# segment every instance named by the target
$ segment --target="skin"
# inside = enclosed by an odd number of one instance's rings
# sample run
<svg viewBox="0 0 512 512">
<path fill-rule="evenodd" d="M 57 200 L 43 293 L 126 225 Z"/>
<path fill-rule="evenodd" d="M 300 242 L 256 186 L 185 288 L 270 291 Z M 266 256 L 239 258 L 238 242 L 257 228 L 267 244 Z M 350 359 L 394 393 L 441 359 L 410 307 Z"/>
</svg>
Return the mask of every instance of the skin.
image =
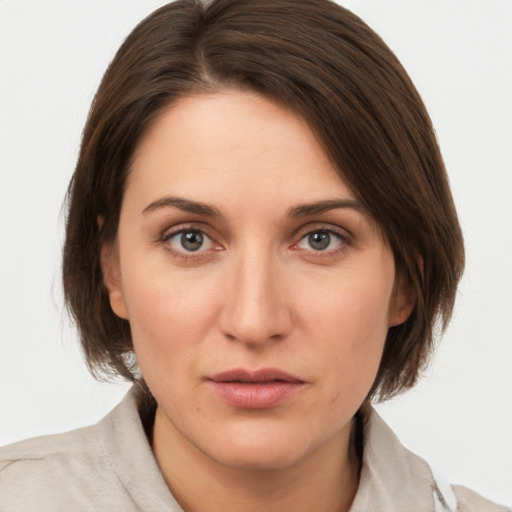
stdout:
<svg viewBox="0 0 512 512">
<path fill-rule="evenodd" d="M 336 172 L 307 125 L 295 113 L 255 93 L 231 90 L 181 99 L 158 118 L 138 145 L 122 205 L 118 236 L 114 245 L 102 248 L 102 266 L 114 313 L 130 322 L 139 367 L 158 404 L 153 435 L 153 449 L 167 483 L 185 511 L 247 510 L 347 511 L 357 490 L 359 465 L 350 444 L 354 415 L 362 404 L 376 376 L 388 327 L 405 321 L 412 307 L 395 279 L 394 257 L 377 227 Z M 235 368 L 257 369 L 270 367 L 281 369 L 301 380 L 300 389 L 273 408 L 243 409 L 230 405 L 211 388 L 209 376 Z M 182 233 L 203 233 L 204 244 L 196 251 L 187 251 L 182 242 Z M 316 213 L 300 206 L 329 201 L 346 201 L 341 206 Z M 169 198 L 179 198 L 208 206 L 216 213 L 183 211 L 185 203 Z M 320 237 L 329 244 L 323 250 L 313 243 Z"/>
</svg>

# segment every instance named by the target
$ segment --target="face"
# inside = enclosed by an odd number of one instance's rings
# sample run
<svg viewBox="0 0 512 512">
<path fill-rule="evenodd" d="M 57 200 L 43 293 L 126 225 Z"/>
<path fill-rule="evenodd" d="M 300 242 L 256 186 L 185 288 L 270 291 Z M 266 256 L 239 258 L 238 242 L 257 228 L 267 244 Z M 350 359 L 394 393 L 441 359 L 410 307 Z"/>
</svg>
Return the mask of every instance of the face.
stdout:
<svg viewBox="0 0 512 512">
<path fill-rule="evenodd" d="M 287 467 L 347 439 L 352 417 L 365 399 L 376 376 L 388 328 L 406 319 L 408 310 L 395 283 L 394 258 L 374 223 L 335 171 L 307 125 L 292 112 L 256 94 L 230 91 L 208 95 L 189 97 L 178 101 L 155 122 L 138 146 L 124 196 L 115 248 L 105 247 L 102 256 L 104 274 L 114 312 L 130 322 L 135 350 L 143 376 L 158 402 L 157 421 L 164 424 L 166 435 L 213 460 L 232 467 L 270 468 Z"/>
</svg>

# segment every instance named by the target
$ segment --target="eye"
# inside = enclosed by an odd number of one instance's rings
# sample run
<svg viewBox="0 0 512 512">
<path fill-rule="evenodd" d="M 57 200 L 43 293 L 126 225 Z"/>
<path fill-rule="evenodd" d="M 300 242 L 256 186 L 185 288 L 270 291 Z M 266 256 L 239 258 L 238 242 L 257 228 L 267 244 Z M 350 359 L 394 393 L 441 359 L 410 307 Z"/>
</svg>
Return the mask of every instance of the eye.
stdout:
<svg viewBox="0 0 512 512">
<path fill-rule="evenodd" d="M 317 251 L 323 251 L 325 252 L 334 250 L 340 247 L 344 243 L 344 239 L 342 235 L 334 231 L 323 229 L 310 232 L 303 236 L 297 246 L 302 249 Z"/>
<path fill-rule="evenodd" d="M 189 252 L 202 252 L 211 249 L 214 245 L 212 240 L 203 232 L 199 230 L 188 229 L 184 229 L 166 236 L 164 240 L 176 251 L 188 253 Z"/>
</svg>

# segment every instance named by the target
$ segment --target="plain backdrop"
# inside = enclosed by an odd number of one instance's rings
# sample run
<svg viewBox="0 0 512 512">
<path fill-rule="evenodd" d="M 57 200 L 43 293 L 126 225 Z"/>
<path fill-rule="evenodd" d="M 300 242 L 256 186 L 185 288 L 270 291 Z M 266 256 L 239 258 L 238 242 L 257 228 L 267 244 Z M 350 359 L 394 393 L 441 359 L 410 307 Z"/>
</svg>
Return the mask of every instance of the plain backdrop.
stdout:
<svg viewBox="0 0 512 512">
<path fill-rule="evenodd" d="M 436 127 L 465 235 L 467 251 L 467 270 L 461 285 L 454 318 L 441 343 L 436 358 L 418 387 L 402 397 L 377 407 L 407 447 L 425 457 L 451 481 L 464 484 L 495 500 L 512 504 L 512 259 L 512 0 L 348 0 L 342 4 L 356 12 L 378 32 L 401 59 L 423 97 Z M 93 94 L 106 67 L 120 43 L 139 20 L 164 1 L 147 0 L 0 0 L 0 445 L 36 435 L 59 432 L 96 422 L 124 396 L 127 384 L 98 384 L 86 371 L 74 332 L 63 313 L 60 272 L 63 215 L 60 208 L 73 170 L 82 129 Z"/>
</svg>

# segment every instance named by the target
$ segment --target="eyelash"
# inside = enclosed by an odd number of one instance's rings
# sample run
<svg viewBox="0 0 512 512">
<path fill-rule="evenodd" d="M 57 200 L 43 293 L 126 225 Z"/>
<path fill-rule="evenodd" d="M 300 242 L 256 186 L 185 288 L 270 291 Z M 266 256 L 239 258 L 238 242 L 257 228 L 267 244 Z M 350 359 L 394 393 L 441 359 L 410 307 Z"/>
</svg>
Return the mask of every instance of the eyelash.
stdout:
<svg viewBox="0 0 512 512">
<path fill-rule="evenodd" d="M 221 250 L 221 246 L 215 242 L 213 238 L 202 228 L 190 226 L 183 226 L 178 229 L 173 230 L 169 232 L 165 232 L 159 241 L 163 243 L 165 249 L 175 257 L 185 261 L 189 261 L 203 259 L 207 256 L 211 257 L 215 254 L 206 255 L 207 251 L 198 249 L 198 252 L 181 250 L 176 249 L 169 243 L 172 238 L 185 233 L 197 233 L 208 239 L 217 248 L 213 251 Z M 330 257 L 335 256 L 344 251 L 347 245 L 350 245 L 348 236 L 340 230 L 335 229 L 331 227 L 322 226 L 317 228 L 304 230 L 299 236 L 299 240 L 292 245 L 292 250 L 300 250 L 299 244 L 303 242 L 310 235 L 319 233 L 333 235 L 339 240 L 339 246 L 333 249 L 327 250 L 316 250 L 312 249 L 308 251 L 318 257 Z"/>
<path fill-rule="evenodd" d="M 336 248 L 328 250 L 317 250 L 311 249 L 309 252 L 313 253 L 316 257 L 328 257 L 335 256 L 339 254 L 345 250 L 347 245 L 349 245 L 349 240 L 348 236 L 341 231 L 331 227 L 326 227 L 324 226 L 313 229 L 309 229 L 301 234 L 298 242 L 293 245 L 293 247 L 297 247 L 302 242 L 309 236 L 313 234 L 324 234 L 333 235 L 339 240 L 339 244 Z"/>
<path fill-rule="evenodd" d="M 190 261 L 200 259 L 204 259 L 206 255 L 204 251 L 199 250 L 196 252 L 193 251 L 177 250 L 169 243 L 172 238 L 187 233 L 197 233 L 210 240 L 212 244 L 219 246 L 207 232 L 202 228 L 190 226 L 184 226 L 172 231 L 164 233 L 160 240 L 160 242 L 164 243 L 164 248 L 174 256 L 184 261 Z"/>
</svg>

